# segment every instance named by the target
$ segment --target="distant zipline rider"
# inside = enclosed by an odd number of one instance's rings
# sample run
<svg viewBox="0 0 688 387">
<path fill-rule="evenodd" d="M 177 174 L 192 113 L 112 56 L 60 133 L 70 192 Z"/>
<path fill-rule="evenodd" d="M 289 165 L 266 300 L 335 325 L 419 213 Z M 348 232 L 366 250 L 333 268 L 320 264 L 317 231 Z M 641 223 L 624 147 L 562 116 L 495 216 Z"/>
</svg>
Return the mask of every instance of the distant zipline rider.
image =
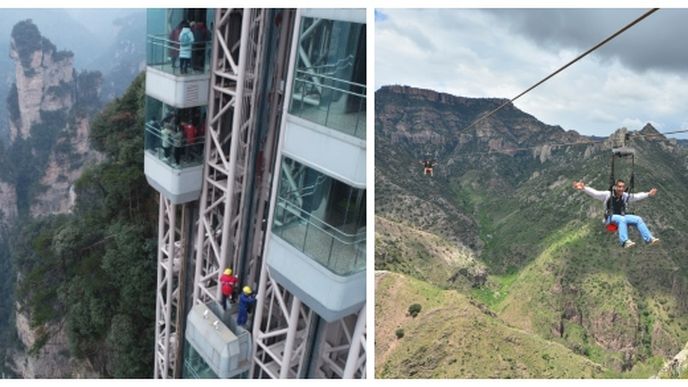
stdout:
<svg viewBox="0 0 688 387">
<path fill-rule="evenodd" d="M 617 179 L 611 191 L 599 191 L 585 185 L 584 181 L 573 181 L 573 188 L 580 190 L 592 197 L 605 203 L 605 225 L 616 225 L 618 228 L 618 235 L 621 246 L 625 248 L 631 248 L 636 244 L 628 238 L 628 225 L 635 225 L 646 243 L 652 245 L 659 242 L 658 238 L 653 237 L 651 233 L 641 217 L 628 213 L 627 210 L 628 203 L 655 196 L 657 192 L 657 188 L 652 188 L 649 192 L 641 193 L 632 193 L 626 192 L 625 182 L 621 179 Z"/>
<path fill-rule="evenodd" d="M 436 160 L 430 159 L 424 159 L 424 160 L 420 162 L 424 167 L 424 175 L 428 175 L 432 177 L 433 175 L 433 168 L 436 163 Z"/>
</svg>

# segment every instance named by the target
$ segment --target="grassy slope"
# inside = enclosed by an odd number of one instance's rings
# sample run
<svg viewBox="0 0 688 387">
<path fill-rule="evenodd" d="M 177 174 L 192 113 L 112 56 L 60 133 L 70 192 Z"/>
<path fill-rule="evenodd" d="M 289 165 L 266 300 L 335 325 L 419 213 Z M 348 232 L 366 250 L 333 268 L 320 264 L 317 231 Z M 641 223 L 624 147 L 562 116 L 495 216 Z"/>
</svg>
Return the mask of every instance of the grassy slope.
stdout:
<svg viewBox="0 0 688 387">
<path fill-rule="evenodd" d="M 650 176 L 660 182 L 663 195 L 637 204 L 635 208 L 646 220 L 653 231 L 667 242 L 659 246 L 649 247 L 640 245 L 633 251 L 620 250 L 616 245 L 616 236 L 603 231 L 599 222 L 600 204 L 573 191 L 561 176 L 574 175 L 576 170 L 604 169 L 603 157 L 594 157 L 583 165 L 573 164 L 567 167 L 543 168 L 543 173 L 520 186 L 513 195 L 520 200 L 483 200 L 481 225 L 489 231 L 481 230 L 481 236 L 488 240 L 486 263 L 493 263 L 493 270 L 500 270 L 494 263 L 505 263 L 516 266 L 515 274 L 491 276 L 487 287 L 473 292 L 475 296 L 492 307 L 508 322 L 548 339 L 554 339 L 617 371 L 624 367 L 624 356 L 631 356 L 632 371 L 617 376 L 647 377 L 656 371 L 661 356 L 669 356 L 688 339 L 688 315 L 682 312 L 680 288 L 686 277 L 686 265 L 676 258 L 686 242 L 677 237 L 676 228 L 683 228 L 683 219 L 666 219 L 674 212 L 685 212 L 685 207 L 674 199 L 685 194 L 685 187 L 672 178 L 669 166 L 671 161 L 651 157 L 646 151 L 648 160 L 657 167 L 653 171 L 641 164 L 638 169 L 641 176 Z M 602 184 L 603 176 L 590 172 L 584 179 Z M 574 210 L 568 215 L 555 207 L 562 203 Z M 636 230 L 631 230 L 630 236 L 640 243 Z M 519 253 L 532 258 L 523 260 L 517 257 Z M 566 312 L 575 315 L 562 318 Z M 560 176 L 556 180 L 546 176 Z M 488 232 L 496 238 L 488 239 Z M 639 149 L 651 148 L 653 144 Z"/>
<path fill-rule="evenodd" d="M 637 167 L 641 190 L 647 190 L 649 184 L 656 183 L 660 190 L 659 197 L 635 204 L 635 210 L 644 217 L 652 230 L 667 243 L 654 247 L 641 246 L 632 252 L 617 248 L 615 236 L 602 230 L 599 219 L 601 209 L 599 203 L 571 189 L 569 176 L 582 178 L 600 189 L 604 184 L 607 159 L 604 154 L 593 153 L 592 157 L 562 165 L 543 165 L 543 169 L 507 195 L 487 194 L 480 189 L 480 177 L 470 172 L 449 183 L 457 196 L 455 204 L 478 220 L 480 239 L 486 243 L 480 262 L 488 265 L 491 274 L 485 287 L 470 290 L 471 295 L 490 307 L 506 321 L 543 339 L 563 344 L 571 350 L 605 366 L 602 376 L 623 377 L 649 377 L 661 367 L 662 359 L 670 356 L 688 340 L 688 316 L 681 312 L 681 290 L 686 278 L 686 262 L 676 258 L 688 247 L 681 237 L 686 221 L 671 214 L 687 212 L 685 204 L 675 200 L 686 195 L 686 188 L 671 172 L 672 158 L 652 155 L 654 144 L 645 144 L 639 151 L 647 159 Z M 432 258 L 428 248 L 421 248 L 423 260 L 415 259 L 409 254 L 401 254 L 397 267 L 389 266 L 383 268 L 406 273 L 442 286 L 442 282 L 430 273 L 438 270 L 439 257 Z M 459 359 L 481 355 L 476 352 L 469 352 Z M 414 358 L 414 353 L 406 351 L 407 361 Z M 391 251 L 388 244 L 381 243 L 382 250 Z M 638 242 L 637 232 L 633 230 L 630 236 Z M 433 329 L 436 340 L 442 330 Z M 567 310 L 573 310 L 572 316 L 563 317 Z M 391 363 L 385 365 L 385 370 L 393 369 Z M 630 363 L 632 369 L 621 372 Z M 493 336 L 487 328 L 484 335 Z M 423 262 L 436 264 L 431 268 Z"/>
<path fill-rule="evenodd" d="M 516 328 L 511 327 L 489 314 L 465 296 L 453 290 L 442 290 L 430 284 L 397 273 L 379 272 L 376 276 L 376 293 L 387 295 L 376 299 L 376 376 L 384 378 L 532 378 L 593 377 L 602 375 L 606 369 L 575 353 L 558 343 L 547 341 Z M 420 314 L 415 318 L 407 316 L 408 305 L 419 302 L 423 308 Z M 405 333 L 403 338 L 397 339 L 394 332 L 401 327 Z"/>
</svg>

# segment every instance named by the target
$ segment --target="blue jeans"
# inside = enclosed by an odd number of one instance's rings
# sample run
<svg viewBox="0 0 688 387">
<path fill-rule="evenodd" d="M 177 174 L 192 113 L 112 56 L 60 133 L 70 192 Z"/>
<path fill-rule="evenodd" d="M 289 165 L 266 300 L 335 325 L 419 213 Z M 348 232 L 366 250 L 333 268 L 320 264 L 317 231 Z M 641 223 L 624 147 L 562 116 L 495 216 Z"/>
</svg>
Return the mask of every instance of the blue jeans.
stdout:
<svg viewBox="0 0 688 387">
<path fill-rule="evenodd" d="M 647 244 L 653 238 L 648 228 L 644 222 L 641 217 L 634 215 L 625 215 L 625 216 L 614 214 L 611 218 L 611 222 L 617 224 L 618 228 L 618 234 L 620 243 L 623 245 L 628 238 L 628 225 L 635 225 L 642 237 Z"/>
</svg>

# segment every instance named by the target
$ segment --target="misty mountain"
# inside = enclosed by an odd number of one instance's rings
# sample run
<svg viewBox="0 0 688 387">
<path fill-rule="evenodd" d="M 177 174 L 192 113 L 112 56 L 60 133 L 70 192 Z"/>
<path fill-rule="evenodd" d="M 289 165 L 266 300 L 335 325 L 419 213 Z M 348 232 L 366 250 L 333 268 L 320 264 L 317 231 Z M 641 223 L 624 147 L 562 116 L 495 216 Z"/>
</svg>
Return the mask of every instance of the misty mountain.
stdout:
<svg viewBox="0 0 688 387">
<path fill-rule="evenodd" d="M 115 41 L 119 28 L 114 22 L 119 19 L 126 18 L 145 17 L 145 9 L 4 9 L 0 15 L 0 47 L 8 45 L 11 29 L 17 22 L 31 18 L 33 22 L 38 27 L 43 35 L 47 37 L 58 47 L 72 51 L 75 55 L 75 67 L 79 69 L 99 70 L 91 66 L 94 60 L 110 49 L 111 44 Z M 3 55 L 0 60 L 5 61 L 7 57 Z"/>
<path fill-rule="evenodd" d="M 80 20 L 72 17 L 65 9 L 4 9 L 0 16 L 0 49 L 5 53 L 9 52 L 9 37 L 13 26 L 21 21 L 29 19 L 38 27 L 42 34 L 50 39 L 58 48 L 74 51 L 76 59 L 75 64 L 77 68 L 82 68 L 91 61 L 90 56 L 103 50 L 107 42 L 99 38 L 83 25 L 84 21 L 88 24 L 89 20 Z M 7 55 L 0 56 L 0 62 L 11 61 Z"/>
<path fill-rule="evenodd" d="M 121 94 L 140 71 L 145 60 L 145 9 L 4 9 L 0 14 L 0 52 L 9 53 L 10 33 L 14 25 L 20 21 L 30 19 L 47 38 L 61 50 L 71 51 L 74 55 L 75 68 L 79 71 L 88 70 L 101 72 L 105 77 L 101 97 L 105 102 Z M 0 101 L 5 102 L 11 85 L 15 79 L 15 70 L 14 63 L 8 55 L 0 55 Z M 7 116 L 6 109 L 0 107 L 0 141 L 6 141 L 8 135 Z"/>
<path fill-rule="evenodd" d="M 103 100 L 108 101 L 122 94 L 127 88 L 132 80 L 145 68 L 146 20 L 145 10 L 139 10 L 115 19 L 112 24 L 117 28 L 115 37 L 110 44 L 90 65 L 93 69 L 97 69 L 104 75 Z"/>
<path fill-rule="evenodd" d="M 403 276 L 386 276 L 375 294 L 382 309 L 376 320 L 376 342 L 399 341 L 376 353 L 376 369 L 380 377 L 632 377 L 645 378 L 655 375 L 688 341 L 688 206 L 683 199 L 688 195 L 688 150 L 661 136 L 649 124 L 638 133 L 621 128 L 606 140 L 593 139 L 543 123 L 511 105 L 471 127 L 471 122 L 502 104 L 505 100 L 465 98 L 411 87 L 387 86 L 376 91 L 375 126 L 376 241 L 375 268 Z M 658 196 L 634 204 L 631 210 L 643 217 L 662 245 L 645 247 L 634 228 L 628 235 L 639 244 L 635 250 L 620 249 L 617 236 L 603 229 L 603 204 L 571 188 L 572 181 L 580 179 L 598 189 L 608 189 L 610 150 L 624 137 L 635 150 L 635 193 L 658 187 Z M 422 159 L 436 159 L 434 177 L 423 176 Z M 422 305 L 423 311 L 417 318 L 409 318 L 406 310 L 413 301 Z M 619 164 L 617 177 L 629 178 L 630 163 Z M 400 340 L 393 335 L 398 328 L 405 332 Z M 412 287 L 404 293 L 395 289 Z"/>
</svg>

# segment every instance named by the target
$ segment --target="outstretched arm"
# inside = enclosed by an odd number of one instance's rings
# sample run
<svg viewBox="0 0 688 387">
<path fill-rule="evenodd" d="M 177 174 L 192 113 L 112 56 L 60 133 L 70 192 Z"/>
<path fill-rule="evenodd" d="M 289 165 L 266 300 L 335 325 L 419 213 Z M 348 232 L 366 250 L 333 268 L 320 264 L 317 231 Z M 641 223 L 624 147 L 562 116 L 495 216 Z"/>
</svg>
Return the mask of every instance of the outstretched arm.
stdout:
<svg viewBox="0 0 688 387">
<path fill-rule="evenodd" d="M 573 181 L 573 188 L 582 191 L 595 199 L 603 201 L 606 200 L 609 195 L 609 191 L 599 191 L 585 185 L 586 184 L 582 181 Z"/>
<path fill-rule="evenodd" d="M 653 187 L 650 191 L 642 193 L 638 193 L 630 194 L 629 198 L 629 202 L 632 202 L 641 200 L 645 199 L 649 197 L 653 197 L 657 194 L 657 189 Z"/>
</svg>

